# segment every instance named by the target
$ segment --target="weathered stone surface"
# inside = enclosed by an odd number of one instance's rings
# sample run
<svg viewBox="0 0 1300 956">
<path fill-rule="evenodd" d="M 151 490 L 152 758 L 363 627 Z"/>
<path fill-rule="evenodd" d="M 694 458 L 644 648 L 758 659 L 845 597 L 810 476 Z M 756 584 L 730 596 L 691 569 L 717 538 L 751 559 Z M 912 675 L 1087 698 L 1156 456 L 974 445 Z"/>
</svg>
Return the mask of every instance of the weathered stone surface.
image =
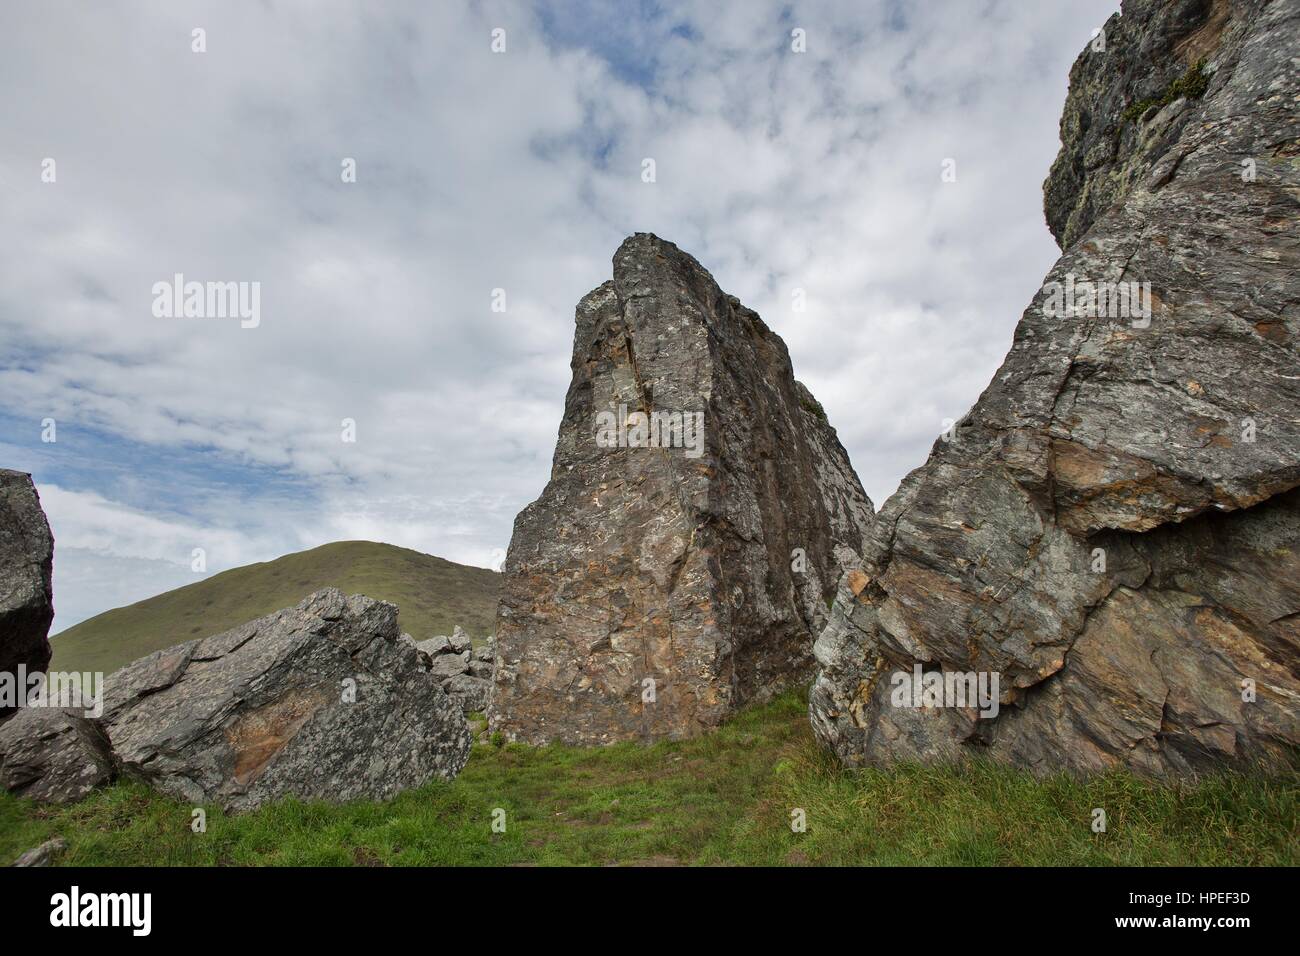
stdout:
<svg viewBox="0 0 1300 956">
<path fill-rule="evenodd" d="M 47 867 L 55 857 L 67 848 L 67 843 L 62 837 L 55 837 L 22 854 L 12 865 L 16 867 Z"/>
<path fill-rule="evenodd" d="M 819 404 L 794 378 L 786 347 L 755 313 L 722 292 L 706 270 L 672 244 L 645 233 L 628 238 L 614 255 L 614 277 L 584 297 L 577 307 L 571 382 L 549 482 L 541 497 L 517 517 L 507 560 L 497 624 L 497 662 L 489 727 L 514 740 L 589 744 L 688 736 L 701 732 L 747 701 L 763 698 L 811 674 L 811 645 L 842 569 L 855 563 L 873 510 Z M 634 420 L 630 441 L 620 439 L 617 426 L 634 413 L 676 415 L 682 428 L 661 435 L 657 446 L 641 447 Z"/>
<path fill-rule="evenodd" d="M 417 650 L 399 638 L 396 606 L 357 595 L 348 598 L 336 589 L 324 589 L 297 605 L 218 635 L 182 644 L 138 660 L 106 678 L 102 717 L 47 709 L 26 709 L 0 729 L 0 783 L 14 792 L 40 799 L 73 799 L 112 775 L 138 778 L 177 798 L 196 803 L 219 802 L 232 811 L 249 810 L 281 795 L 334 801 L 387 797 L 437 777 L 454 778 L 466 761 L 472 740 L 459 705 L 442 692 L 438 678 L 423 667 Z"/>
<path fill-rule="evenodd" d="M 1220 0 L 1193 0 L 1126 2 L 1122 14 L 1114 14 L 1104 28 L 1104 51 L 1085 50 L 1071 70 L 1069 91 L 1060 122 L 1062 147 L 1043 186 L 1045 213 L 1049 227 L 1063 250 L 1076 243 L 1101 213 L 1123 200 L 1158 167 L 1157 180 L 1168 173 L 1162 160 L 1180 161 L 1187 151 L 1177 141 L 1196 114 L 1190 98 L 1177 96 L 1179 80 L 1204 57 L 1212 69 L 1223 65 L 1224 53 L 1235 56 L 1237 51 L 1224 48 L 1224 33 L 1231 19 L 1239 37 L 1243 23 L 1261 4 L 1238 4 Z M 1168 93 L 1171 102 L 1159 105 Z M 1228 47 L 1238 40 L 1228 37 Z"/>
<path fill-rule="evenodd" d="M 1094 770 L 1120 764 L 1156 776 L 1211 766 L 1286 762 L 1300 739 L 1300 477 L 1300 134 L 1295 40 L 1300 34 L 1300 3 L 1246 0 L 1164 3 L 1127 1 L 1105 28 L 1106 52 L 1084 51 L 1072 71 L 1059 157 L 1045 186 L 1047 219 L 1064 250 L 1047 282 L 1150 282 L 1150 321 L 1084 309 L 1062 316 L 1049 283 L 1024 313 L 1003 366 L 949 441 L 937 441 L 926 464 L 909 475 L 878 516 L 861 567 L 842 582 L 831 622 L 815 645 L 820 668 L 809 709 L 817 736 L 846 761 L 949 760 L 973 751 L 1037 769 Z M 891 680 L 919 663 L 928 671 L 998 673 L 1002 705 L 996 717 L 976 719 L 973 709 L 895 707 Z M 1162 101 L 1176 79 L 1193 94 Z"/>
<path fill-rule="evenodd" d="M 470 663 L 470 651 L 450 652 L 434 655 L 430 659 L 430 669 L 436 676 L 445 677 L 468 672 Z"/>
<path fill-rule="evenodd" d="M 430 656 L 436 655 L 448 652 L 452 650 L 451 642 L 447 636 L 443 635 L 419 642 L 416 645 L 419 650 Z"/>
<path fill-rule="evenodd" d="M 47 633 L 53 620 L 52 583 L 53 538 L 30 474 L 0 468 L 0 673 L 16 675 L 21 664 L 27 673 L 44 672 L 52 655 Z M 12 708 L 0 707 L 0 721 L 12 714 Z"/>
<path fill-rule="evenodd" d="M 450 697 L 459 702 L 463 712 L 467 714 L 473 712 L 481 713 L 487 710 L 492 686 L 490 676 L 482 677 L 466 674 L 458 674 L 446 679 L 443 683 L 443 689 Z"/>
<path fill-rule="evenodd" d="M 447 639 L 453 651 L 460 653 L 469 653 L 472 649 L 472 641 L 470 637 L 463 629 L 460 625 L 456 625 L 453 630 L 453 634 Z"/>
<path fill-rule="evenodd" d="M 72 802 L 85 796 L 95 788 L 109 782 L 113 778 L 112 760 L 108 743 L 98 725 L 81 711 L 66 711 L 54 708 L 29 708 L 23 707 L 0 728 L 0 786 L 13 793 L 43 802 Z"/>
</svg>

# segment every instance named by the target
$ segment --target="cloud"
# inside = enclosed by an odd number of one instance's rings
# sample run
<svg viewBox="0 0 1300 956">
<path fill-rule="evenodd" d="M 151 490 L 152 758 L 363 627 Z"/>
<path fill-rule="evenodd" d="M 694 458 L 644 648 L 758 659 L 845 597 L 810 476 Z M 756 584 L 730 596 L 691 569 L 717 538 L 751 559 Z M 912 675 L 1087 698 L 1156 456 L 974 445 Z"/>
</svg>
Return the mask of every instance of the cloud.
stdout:
<svg viewBox="0 0 1300 956">
<path fill-rule="evenodd" d="M 197 582 L 208 575 L 194 573 L 187 564 L 183 566 L 167 561 L 141 559 L 71 547 L 59 546 L 57 550 L 53 584 L 56 596 L 56 612 L 51 634 L 56 635 L 74 625 L 107 609 L 137 602 L 161 593 Z"/>
<path fill-rule="evenodd" d="M 609 256 L 628 232 L 652 230 L 687 249 L 788 341 L 797 374 L 821 399 L 877 505 L 924 456 L 946 419 L 962 415 L 999 364 L 1018 316 L 1057 253 L 1042 221 L 1039 185 L 1052 159 L 1070 62 L 1117 4 L 758 2 L 713 4 L 507 3 L 316 4 L 24 5 L 0 37 L 6 80 L 0 162 L 0 229 L 23 242 L 0 262 L 0 404 L 6 465 L 30 469 L 53 502 L 58 546 L 125 561 L 184 561 L 187 540 L 201 535 L 232 561 L 258 560 L 339 537 L 372 537 L 484 566 L 508 542 L 513 515 L 544 486 L 569 375 L 573 305 L 609 275 Z M 179 272 L 191 279 L 261 282 L 262 325 L 242 330 L 235 319 L 155 319 L 150 286 Z M 126 600 L 61 573 L 59 608 Z M 40 421 L 59 420 L 59 442 L 40 443 Z M 191 29 L 207 29 L 207 53 L 191 53 Z M 490 52 L 492 28 L 507 30 L 507 53 Z M 40 182 L 43 158 L 57 160 L 57 183 Z M 807 53 L 790 50 L 790 30 L 806 29 Z M 956 159 L 957 182 L 940 182 L 943 159 Z M 356 159 L 357 183 L 340 180 L 343 159 Z M 343 419 L 356 421 L 357 442 L 341 441 Z M 496 288 L 507 291 L 507 312 L 490 310 Z M 656 182 L 640 179 L 644 158 L 656 160 Z M 803 289 L 808 310 L 793 311 L 793 290 Z"/>
</svg>

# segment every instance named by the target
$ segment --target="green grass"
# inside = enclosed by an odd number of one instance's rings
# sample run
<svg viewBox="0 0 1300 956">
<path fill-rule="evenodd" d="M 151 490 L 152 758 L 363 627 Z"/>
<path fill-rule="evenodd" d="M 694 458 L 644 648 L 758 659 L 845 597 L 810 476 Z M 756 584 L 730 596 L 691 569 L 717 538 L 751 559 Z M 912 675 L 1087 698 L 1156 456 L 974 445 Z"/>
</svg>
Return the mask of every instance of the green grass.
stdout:
<svg viewBox="0 0 1300 956">
<path fill-rule="evenodd" d="M 71 627 L 52 638 L 53 670 L 110 672 L 152 651 L 220 632 L 297 603 L 313 591 L 333 585 L 350 594 L 359 593 L 398 604 L 400 626 L 418 640 L 451 631 L 457 623 L 477 639 L 493 634 L 500 575 L 487 569 L 469 567 L 393 545 L 359 541 L 333 543 L 266 562 L 233 569 L 128 606 L 109 611 Z"/>
<path fill-rule="evenodd" d="M 1200 99 L 1207 90 L 1210 78 L 1204 57 L 1187 69 L 1184 74 L 1173 80 L 1160 96 L 1137 101 L 1130 105 L 1121 115 L 1126 122 L 1132 122 L 1140 118 L 1153 106 L 1161 108 L 1182 97 L 1193 99 Z"/>
<path fill-rule="evenodd" d="M 791 692 L 764 706 L 746 710 L 711 735 L 690 741 L 593 749 L 479 746 L 456 781 L 434 783 L 385 803 L 360 802 L 339 806 L 287 801 L 233 818 L 210 806 L 206 834 L 191 832 L 191 807 L 154 794 L 137 784 L 117 784 L 71 807 L 40 807 L 7 795 L 0 796 L 0 864 L 57 833 L 70 843 L 59 862 L 71 864 L 333 865 L 684 864 L 798 865 L 825 864 L 1295 865 L 1299 861 L 1296 777 L 1214 776 L 1192 785 L 1163 786 L 1116 772 L 1082 781 L 1062 775 L 1039 781 L 1024 772 L 978 763 L 962 767 L 851 771 L 839 767 L 811 741 L 803 692 Z M 806 811 L 807 832 L 792 833 L 789 814 L 795 807 Z M 1091 832 L 1092 808 L 1107 809 L 1107 833 Z M 490 831 L 494 808 L 506 811 L 505 833 Z"/>
<path fill-rule="evenodd" d="M 810 392 L 805 391 L 802 396 L 801 405 L 808 411 L 824 424 L 829 425 L 829 420 L 823 406 Z"/>
</svg>

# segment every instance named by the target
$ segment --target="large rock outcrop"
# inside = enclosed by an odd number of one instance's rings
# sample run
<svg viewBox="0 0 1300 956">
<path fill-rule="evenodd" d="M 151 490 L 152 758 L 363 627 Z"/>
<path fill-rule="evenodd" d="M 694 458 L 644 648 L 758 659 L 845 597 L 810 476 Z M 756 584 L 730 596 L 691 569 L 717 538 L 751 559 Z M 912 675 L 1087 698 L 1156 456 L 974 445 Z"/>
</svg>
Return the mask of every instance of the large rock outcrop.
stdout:
<svg viewBox="0 0 1300 956">
<path fill-rule="evenodd" d="M 1019 323 L 1010 353 L 977 404 L 880 510 L 861 568 L 843 581 L 831 622 L 815 646 L 820 667 L 809 709 L 817 736 L 848 763 L 949 760 L 976 753 L 1038 769 L 1098 770 L 1121 764 L 1149 775 L 1181 774 L 1205 767 L 1288 763 L 1300 739 L 1300 443 L 1300 82 L 1296 65 L 1300 4 L 1293 0 L 1190 0 L 1126 3 L 1105 26 L 1104 51 L 1088 48 L 1075 63 L 1061 128 L 1062 150 L 1044 187 L 1047 220 L 1064 253 Z M 1000 707 L 981 716 L 969 706 L 916 707 L 900 677 L 918 667 L 934 681 L 971 673 L 1000 676 Z M 1084 283 L 1149 282 L 1149 308 L 1111 296 L 1103 307 Z"/>
<path fill-rule="evenodd" d="M 0 468 L 0 673 L 11 675 L 16 682 L 20 665 L 30 674 L 45 671 L 51 655 L 48 632 L 53 619 L 52 586 L 53 538 L 30 474 Z M 14 710 L 0 705 L 0 721 L 10 715 Z"/>
<path fill-rule="evenodd" d="M 332 587 L 315 593 L 296 606 L 211 637 L 192 641 L 143 657 L 106 678 L 101 712 L 26 708 L 0 728 L 0 785 L 22 796 L 51 801 L 74 800 L 118 775 L 141 780 L 172 796 L 197 804 L 218 802 L 231 811 L 248 810 L 281 796 L 334 801 L 388 797 L 437 777 L 452 779 L 467 761 L 472 740 L 459 703 L 448 697 L 412 642 L 400 640 L 396 606 L 359 595 L 347 597 Z"/>
<path fill-rule="evenodd" d="M 856 563 L 873 510 L 818 402 L 794 379 L 786 346 L 755 313 L 724 293 L 700 264 L 669 242 L 639 233 L 624 242 L 613 257 L 613 278 L 584 297 L 577 307 L 572 372 L 550 480 L 541 497 L 518 516 L 507 558 L 497 625 L 497 656 L 488 727 L 514 740 L 587 744 L 690 736 L 715 725 L 736 707 L 811 676 L 811 646 L 843 568 Z"/>
</svg>

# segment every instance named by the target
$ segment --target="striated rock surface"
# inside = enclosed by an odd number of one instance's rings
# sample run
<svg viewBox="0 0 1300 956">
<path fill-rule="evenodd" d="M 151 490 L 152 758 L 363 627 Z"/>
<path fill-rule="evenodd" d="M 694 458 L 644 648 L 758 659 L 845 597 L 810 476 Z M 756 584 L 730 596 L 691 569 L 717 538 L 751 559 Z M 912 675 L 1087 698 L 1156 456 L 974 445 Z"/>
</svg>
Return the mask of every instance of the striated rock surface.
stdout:
<svg viewBox="0 0 1300 956">
<path fill-rule="evenodd" d="M 1105 50 L 1086 49 L 1074 66 L 1061 128 L 1062 150 L 1044 187 L 1047 220 L 1064 253 L 1019 323 L 1006 361 L 972 410 L 880 510 L 860 569 L 843 580 L 831 622 L 815 645 L 820 670 L 809 703 L 816 735 L 848 763 L 954 759 L 976 753 L 1038 769 L 1098 770 L 1120 764 L 1149 775 L 1185 774 L 1204 767 L 1287 763 L 1300 742 L 1300 256 L 1299 2 L 1127 2 L 1105 27 Z M 1000 709 L 981 718 L 970 706 L 914 707 L 895 695 L 897 674 L 918 666 L 938 676 L 981 673 L 1000 677 Z M 1083 295 L 1087 284 L 1149 282 L 1149 299 L 1119 310 Z"/>
<path fill-rule="evenodd" d="M 22 664 L 28 673 L 43 672 L 49 663 L 51 650 L 48 640 L 48 631 L 53 619 L 52 584 L 53 538 L 30 474 L 0 468 L 0 673 L 15 675 Z M 0 707 L 0 721 L 12 713 L 12 708 Z"/>
<path fill-rule="evenodd" d="M 0 729 L 0 784 L 19 795 L 50 801 L 69 801 L 120 775 L 142 780 L 179 799 L 199 803 L 219 802 L 231 811 L 244 811 L 281 796 L 337 801 L 388 797 L 436 777 L 453 778 L 467 761 L 472 738 L 458 703 L 444 694 L 411 642 L 400 640 L 395 605 L 325 588 L 297 605 L 218 635 L 185 643 L 140 659 L 105 678 L 102 713 L 26 707 Z"/>
<path fill-rule="evenodd" d="M 827 618 L 829 600 L 842 570 L 856 563 L 873 510 L 818 402 L 794 378 L 786 346 L 755 313 L 722 292 L 704 267 L 672 244 L 647 233 L 625 240 L 614 256 L 614 276 L 578 303 L 570 385 L 549 483 L 541 497 L 518 516 L 509 550 L 497 623 L 497 656 L 488 726 L 514 740 L 587 744 L 690 736 L 715 725 L 736 707 L 811 676 L 811 641 Z"/>
</svg>

